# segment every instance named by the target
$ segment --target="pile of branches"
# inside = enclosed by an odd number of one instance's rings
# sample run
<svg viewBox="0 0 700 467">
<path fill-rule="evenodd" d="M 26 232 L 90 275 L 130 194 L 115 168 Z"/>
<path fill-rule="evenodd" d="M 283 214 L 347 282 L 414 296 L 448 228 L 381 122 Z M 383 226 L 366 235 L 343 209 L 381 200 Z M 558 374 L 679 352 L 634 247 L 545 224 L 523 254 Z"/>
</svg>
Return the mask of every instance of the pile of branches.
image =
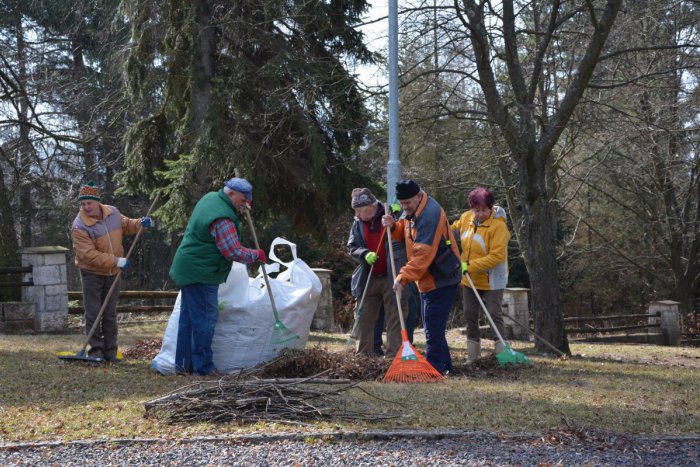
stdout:
<svg viewBox="0 0 700 467">
<path fill-rule="evenodd" d="M 394 416 L 352 412 L 343 408 L 343 403 L 336 397 L 357 386 L 348 380 L 321 378 L 322 373 L 310 378 L 242 380 L 233 376 L 224 377 L 217 381 L 199 382 L 145 403 L 146 416 L 165 420 L 170 423 L 189 423 L 206 422 L 247 424 L 261 421 L 293 424 L 298 425 L 300 420 L 315 421 L 337 419 L 366 420 L 373 421 L 393 418 Z M 357 389 L 371 396 L 364 389 Z"/>
<path fill-rule="evenodd" d="M 322 371 L 327 378 L 349 379 L 354 380 L 378 380 L 382 378 L 391 364 L 392 360 L 355 354 L 351 351 L 337 352 L 331 352 L 319 347 L 313 347 L 305 350 L 286 349 L 274 360 L 262 364 L 249 371 L 246 375 L 261 378 L 295 378 L 312 376 Z"/>
</svg>

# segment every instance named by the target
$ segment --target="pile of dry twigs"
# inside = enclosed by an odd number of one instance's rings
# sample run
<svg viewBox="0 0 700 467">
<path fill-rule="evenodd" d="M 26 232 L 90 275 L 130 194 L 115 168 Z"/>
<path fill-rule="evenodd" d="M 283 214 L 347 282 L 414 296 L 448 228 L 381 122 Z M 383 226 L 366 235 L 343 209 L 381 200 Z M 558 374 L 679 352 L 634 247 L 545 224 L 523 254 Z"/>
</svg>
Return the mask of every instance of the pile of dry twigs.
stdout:
<svg viewBox="0 0 700 467">
<path fill-rule="evenodd" d="M 291 349 L 285 349 L 273 360 L 260 364 L 245 374 L 261 378 L 295 378 L 312 376 L 322 371 L 327 378 L 334 378 L 356 380 L 376 380 L 381 379 L 391 363 L 391 360 L 378 357 L 371 357 L 355 354 L 351 351 L 332 352 L 320 347 L 311 347 L 303 350 Z"/>
<path fill-rule="evenodd" d="M 313 421 L 337 419 L 379 420 L 396 417 L 392 415 L 370 414 L 350 411 L 337 396 L 353 388 L 374 397 L 366 391 L 345 379 L 335 379 L 321 378 L 322 374 L 307 378 L 277 379 L 258 379 L 244 380 L 234 376 L 226 376 L 217 381 L 201 381 L 145 403 L 146 416 L 163 419 L 171 423 L 185 422 L 254 423 L 260 421 L 284 423 L 297 425 L 304 421 Z"/>
</svg>

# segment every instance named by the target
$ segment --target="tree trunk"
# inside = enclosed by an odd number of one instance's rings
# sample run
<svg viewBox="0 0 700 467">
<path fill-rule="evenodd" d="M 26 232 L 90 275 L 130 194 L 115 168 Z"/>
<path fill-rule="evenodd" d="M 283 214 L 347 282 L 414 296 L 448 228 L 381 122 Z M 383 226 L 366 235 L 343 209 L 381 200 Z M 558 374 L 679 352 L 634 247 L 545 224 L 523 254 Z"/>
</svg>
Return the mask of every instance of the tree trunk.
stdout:
<svg viewBox="0 0 700 467">
<path fill-rule="evenodd" d="M 22 94 L 19 98 L 19 113 L 18 117 L 19 123 L 18 160 L 19 203 L 20 235 L 21 245 L 25 247 L 32 246 L 32 232 L 31 185 L 30 173 L 31 159 L 31 143 L 29 137 L 30 128 L 28 119 L 29 103 L 26 93 L 28 80 L 26 66 L 26 52 L 23 34 L 23 26 L 19 12 L 16 17 L 15 30 L 17 45 L 18 69 L 17 73 Z"/>
<path fill-rule="evenodd" d="M 0 164 L 0 266 L 19 266 L 19 248 L 12 209 L 4 181 L 4 174 L 2 168 L 2 164 Z M 0 287 L 0 302 L 5 301 L 19 301 L 21 298 L 21 292 L 19 288 L 15 289 L 5 288 Z M 19 280 L 19 276 L 15 277 L 8 275 L 1 275 L 0 281 Z"/>
<path fill-rule="evenodd" d="M 190 89 L 190 100 L 191 116 L 190 127 L 192 143 L 196 145 L 206 130 L 205 124 L 211 101 L 212 87 L 212 82 L 215 72 L 216 28 L 211 23 L 211 14 L 209 3 L 205 0 L 192 1 L 195 29 L 193 60 L 194 77 Z M 199 199 L 208 189 L 212 182 L 212 176 L 211 171 L 207 166 L 200 167 L 196 176 L 197 182 L 192 188 L 193 200 Z"/>
<path fill-rule="evenodd" d="M 557 183 L 552 158 L 552 153 L 583 94 L 591 78 L 602 49 L 622 3 L 622 0 L 608 0 L 601 16 L 591 8 L 590 15 L 593 27 L 583 54 L 572 67 L 574 71 L 560 102 L 550 118 L 535 119 L 536 90 L 543 79 L 544 57 L 556 34 L 559 22 L 560 4 L 554 1 L 547 29 L 544 29 L 530 78 L 526 72 L 528 68 L 522 66 L 518 42 L 518 30 L 523 27 L 517 21 L 515 3 L 511 0 L 502 1 L 502 29 L 497 36 L 485 13 L 486 3 L 473 0 L 455 1 L 459 20 L 466 26 L 469 33 L 480 84 L 491 120 L 498 127 L 502 137 L 510 152 L 518 173 L 505 179 L 508 186 L 508 198 L 514 218 L 519 242 L 532 286 L 532 300 L 536 330 L 562 352 L 570 353 L 563 324 L 556 256 L 557 207 L 554 203 Z M 499 83 L 504 70 L 493 67 L 496 56 L 502 61 L 507 72 L 506 84 Z M 493 42 L 503 43 L 503 50 L 496 53 L 490 48 Z M 508 174 L 510 168 L 501 162 L 500 169 L 502 174 Z M 537 340 L 536 347 L 539 351 L 546 351 L 547 347 Z M 510 204 L 516 202 L 511 191 L 518 192 L 517 207 Z M 517 183 L 513 190 L 512 179 L 517 177 Z"/>
<path fill-rule="evenodd" d="M 531 180 L 523 180 L 522 174 L 528 172 L 521 168 L 520 194 L 522 217 L 521 227 L 524 244 L 523 257 L 533 286 L 531 291 L 532 309 L 536 332 L 561 351 L 570 354 L 570 350 L 566 336 L 561 308 L 560 288 L 556 255 L 556 219 L 554 203 L 544 184 L 545 176 L 544 167 L 540 166 L 539 171 L 530 171 Z M 549 352 L 548 347 L 537 339 L 535 343 L 538 352 Z M 530 164 L 532 169 L 536 164 Z"/>
<path fill-rule="evenodd" d="M 83 142 L 82 147 L 82 155 L 84 167 L 84 177 L 85 181 L 92 181 L 99 185 L 103 182 L 98 179 L 97 161 L 95 147 L 94 135 L 92 120 L 92 113 L 95 107 L 95 103 L 93 98 L 83 96 L 82 101 L 78 105 L 76 116 L 81 138 Z M 72 76 L 76 85 L 85 79 L 85 70 L 83 54 L 83 48 L 79 38 L 81 34 L 79 29 L 72 34 L 71 40 L 73 59 L 73 65 Z M 76 92 L 76 100 L 80 98 L 79 92 Z"/>
</svg>

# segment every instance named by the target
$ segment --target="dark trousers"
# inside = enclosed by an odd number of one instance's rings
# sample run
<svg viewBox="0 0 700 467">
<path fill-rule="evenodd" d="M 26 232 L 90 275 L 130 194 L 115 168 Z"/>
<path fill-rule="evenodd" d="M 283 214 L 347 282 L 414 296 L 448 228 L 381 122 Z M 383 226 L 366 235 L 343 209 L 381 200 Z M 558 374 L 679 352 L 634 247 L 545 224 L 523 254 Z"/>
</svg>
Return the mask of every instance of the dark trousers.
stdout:
<svg viewBox="0 0 700 467">
<path fill-rule="evenodd" d="M 380 356 L 384 356 L 383 346 L 383 342 L 382 335 L 384 331 L 384 319 L 385 317 L 384 306 L 382 305 L 379 311 L 377 319 L 374 330 L 374 354 Z"/>
<path fill-rule="evenodd" d="M 116 359 L 118 333 L 116 307 L 121 283 L 117 283 L 98 324 L 95 331 L 89 341 L 89 354 L 100 356 L 101 352 L 106 359 Z M 87 335 L 93 326 L 105 299 L 117 276 L 108 276 L 96 274 L 80 269 L 83 297 L 83 305 L 85 313 L 85 327 Z"/>
<path fill-rule="evenodd" d="M 218 318 L 218 285 L 196 284 L 181 287 L 180 310 L 175 361 L 176 370 L 181 372 L 194 373 L 205 376 L 215 370 L 211 346 L 213 339 L 216 322 Z"/>
<path fill-rule="evenodd" d="M 452 362 L 450 353 L 445 334 L 447 321 L 455 296 L 457 289 L 457 285 L 452 285 L 439 288 L 430 292 L 421 294 L 422 302 L 422 315 L 426 339 L 426 358 L 431 365 L 439 372 L 452 371 Z"/>
<path fill-rule="evenodd" d="M 462 293 L 463 305 L 463 309 L 466 321 L 467 340 L 480 341 L 479 317 L 482 312 L 481 306 L 473 290 L 469 287 L 463 287 Z M 502 302 L 504 289 L 490 291 L 482 290 L 477 290 L 500 334 L 504 337 L 504 323 L 502 313 Z M 494 340 L 497 339 L 494 332 Z"/>
<path fill-rule="evenodd" d="M 393 356 L 399 351 L 401 344 L 401 329 L 395 295 L 390 282 L 383 276 L 373 276 L 367 284 L 368 289 L 366 294 L 362 314 L 358 317 L 358 321 L 356 352 L 369 356 L 375 355 L 375 339 L 377 335 L 375 331 L 379 311 L 383 306 L 387 332 L 386 356 Z M 407 310 L 407 305 L 404 300 L 402 304 L 402 310 L 405 318 Z M 378 336 L 381 342 L 381 330 Z"/>
<path fill-rule="evenodd" d="M 405 323 L 409 342 L 413 345 L 413 334 L 417 324 L 417 319 L 421 309 L 421 300 L 415 283 L 411 282 L 404 287 L 402 298 L 407 301 L 408 308 L 408 312 L 406 316 Z M 374 347 L 375 355 L 383 355 L 382 344 L 382 335 L 384 328 L 384 309 L 382 308 L 379 313 L 375 328 Z"/>
</svg>

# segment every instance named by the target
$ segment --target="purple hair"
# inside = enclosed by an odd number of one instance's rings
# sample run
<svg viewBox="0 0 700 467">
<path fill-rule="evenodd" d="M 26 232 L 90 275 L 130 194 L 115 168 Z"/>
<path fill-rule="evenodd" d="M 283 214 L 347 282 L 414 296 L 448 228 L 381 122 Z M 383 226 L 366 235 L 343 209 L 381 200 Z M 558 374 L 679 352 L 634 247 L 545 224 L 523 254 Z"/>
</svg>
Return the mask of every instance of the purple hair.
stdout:
<svg viewBox="0 0 700 467">
<path fill-rule="evenodd" d="M 468 196 L 468 201 L 471 208 L 473 208 L 481 206 L 485 206 L 490 209 L 493 207 L 495 200 L 494 196 L 488 189 L 479 187 L 472 190 Z"/>
</svg>

